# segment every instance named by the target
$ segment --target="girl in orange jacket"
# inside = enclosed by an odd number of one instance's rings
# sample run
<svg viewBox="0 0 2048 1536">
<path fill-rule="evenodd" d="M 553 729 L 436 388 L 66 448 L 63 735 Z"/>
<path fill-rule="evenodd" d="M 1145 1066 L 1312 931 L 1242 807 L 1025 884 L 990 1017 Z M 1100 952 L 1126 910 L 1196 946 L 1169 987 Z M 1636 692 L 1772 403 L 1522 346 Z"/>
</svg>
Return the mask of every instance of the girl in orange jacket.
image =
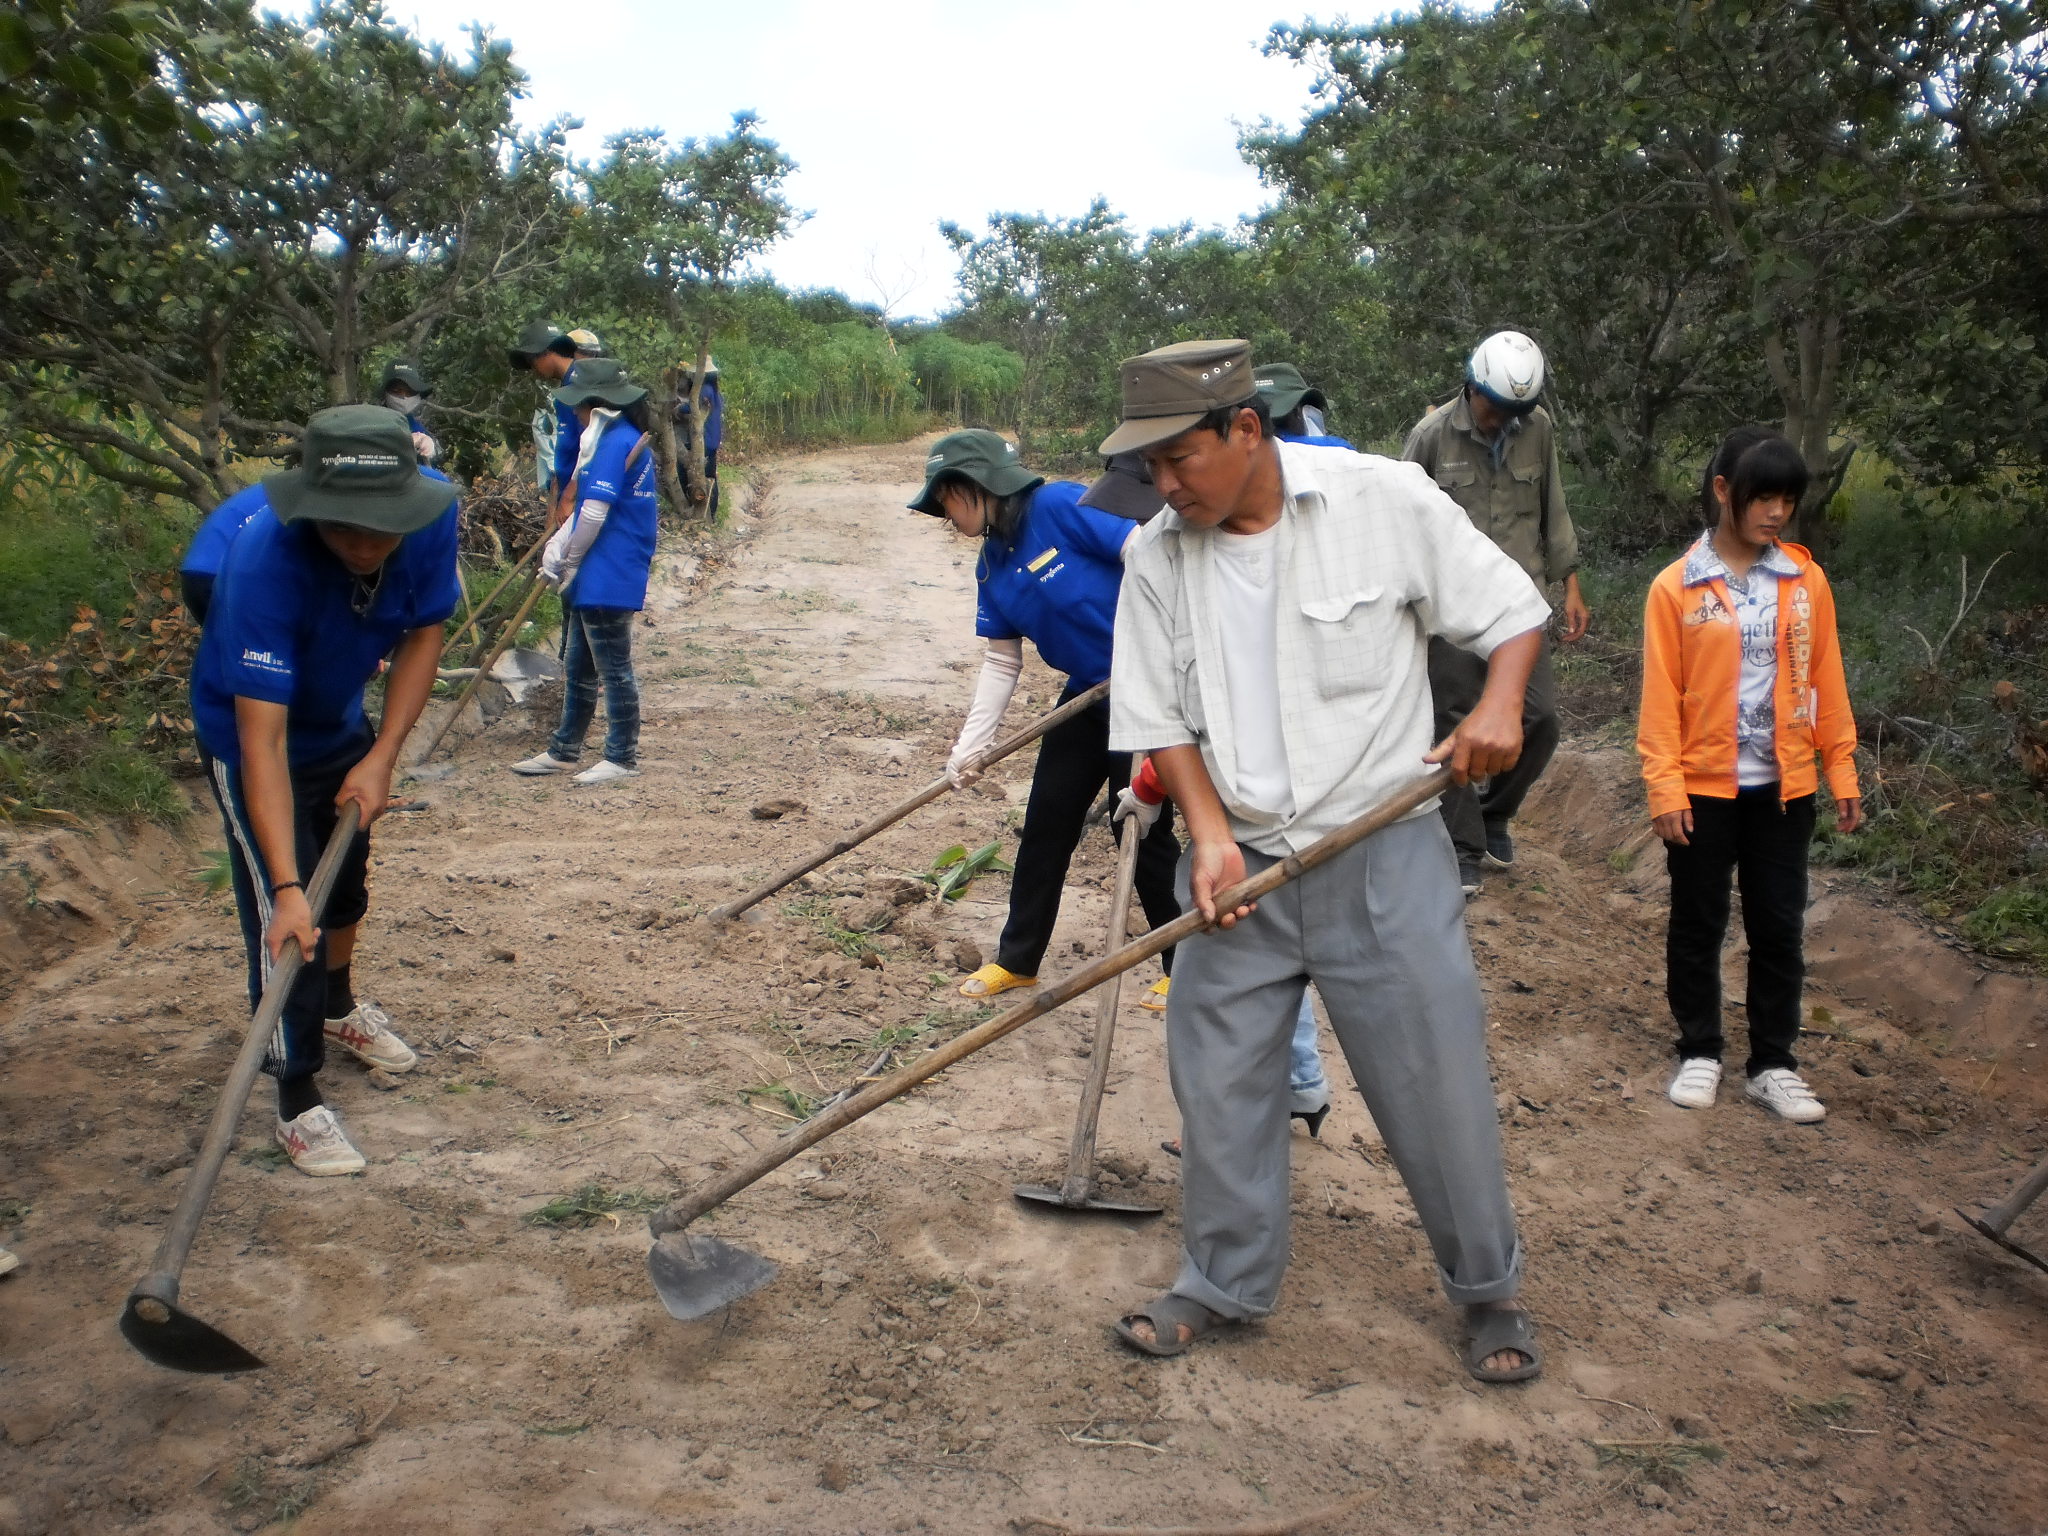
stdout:
<svg viewBox="0 0 2048 1536">
<path fill-rule="evenodd" d="M 1803 458 L 1785 438 L 1761 428 L 1742 428 L 1725 440 L 1707 468 L 1702 494 L 1718 521 L 1652 583 L 1645 609 L 1644 667 L 1637 743 L 1655 829 L 1666 845 L 1672 892 L 1667 942 L 1667 997 L 1677 1025 L 1679 1068 L 1667 1092 L 1683 1108 L 1711 1107 L 1722 1075 L 1721 951 L 1729 915 L 1731 876 L 1740 881 L 1749 944 L 1747 1095 L 1786 1119 L 1804 1123 L 1823 1119 L 1826 1110 L 1799 1074 L 1793 1050 L 1800 1027 L 1808 848 L 1815 822 L 1816 758 L 1835 801 L 1838 829 L 1851 833 L 1863 819 L 1853 757 L 1856 740 L 1827 580 L 1807 549 L 1778 540 L 1809 483 Z"/>
</svg>

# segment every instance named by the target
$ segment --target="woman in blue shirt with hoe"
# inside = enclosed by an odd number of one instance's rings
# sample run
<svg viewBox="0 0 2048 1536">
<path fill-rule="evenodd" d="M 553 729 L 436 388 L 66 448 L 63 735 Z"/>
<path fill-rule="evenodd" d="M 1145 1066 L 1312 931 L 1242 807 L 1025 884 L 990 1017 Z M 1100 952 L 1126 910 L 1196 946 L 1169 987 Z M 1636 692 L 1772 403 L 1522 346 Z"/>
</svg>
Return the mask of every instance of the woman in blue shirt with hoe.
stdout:
<svg viewBox="0 0 2048 1536">
<path fill-rule="evenodd" d="M 911 509 L 947 519 L 958 532 L 983 541 L 977 568 L 977 634 L 989 642 L 975 696 L 946 768 L 956 787 L 974 782 L 973 760 L 992 743 L 1022 668 L 1022 642 L 1029 638 L 1047 664 L 1069 675 L 1062 702 L 1108 678 L 1123 547 L 1137 525 L 1079 503 L 1086 487 L 1070 482 L 1049 482 L 1018 464 L 1015 447 L 993 432 L 969 429 L 939 439 L 926 462 L 926 482 Z M 1055 924 L 1065 877 L 1091 805 L 1107 782 L 1122 788 L 1131 778 L 1130 755 L 1108 750 L 1108 704 L 1103 700 L 1042 737 L 1012 879 L 1010 910 L 995 959 L 962 982 L 961 994 L 979 998 L 1034 984 Z M 1149 921 L 1156 926 L 1180 915 L 1172 884 L 1179 848 L 1167 816 L 1145 833 L 1136 869 L 1136 890 Z"/>
</svg>

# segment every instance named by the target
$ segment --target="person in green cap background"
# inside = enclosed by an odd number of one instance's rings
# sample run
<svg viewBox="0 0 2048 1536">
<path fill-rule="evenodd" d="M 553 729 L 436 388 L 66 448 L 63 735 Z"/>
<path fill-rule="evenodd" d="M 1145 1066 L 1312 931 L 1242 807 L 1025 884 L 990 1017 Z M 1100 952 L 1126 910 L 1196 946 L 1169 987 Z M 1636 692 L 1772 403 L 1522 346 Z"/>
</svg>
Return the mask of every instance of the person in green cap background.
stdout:
<svg viewBox="0 0 2048 1536">
<path fill-rule="evenodd" d="M 399 751 L 434 687 L 445 621 L 457 605 L 456 488 L 420 469 L 407 422 L 393 410 L 366 404 L 323 410 L 305 428 L 301 466 L 263 481 L 266 506 L 237 532 L 220 567 L 191 678 L 191 700 L 201 761 L 222 813 L 248 965 L 250 1007 L 289 937 L 310 959 L 293 988 L 264 1068 L 277 1080 L 276 1138 L 299 1170 L 314 1175 L 348 1174 L 366 1166 L 323 1098 L 317 1077 L 330 1040 L 369 1066 L 404 1073 L 417 1059 L 380 1007 L 353 994 L 351 968 L 365 911 L 370 828 L 386 807 Z M 303 888 L 346 803 L 360 807 L 362 829 L 348 851 L 320 930 L 315 930 Z M 389 654 L 382 720 L 373 730 L 363 707 L 364 686 Z"/>
<path fill-rule="evenodd" d="M 1049 666 L 1069 675 L 1061 703 L 1107 679 L 1125 543 L 1139 530 L 1131 521 L 1080 504 L 1085 487 L 1073 482 L 1049 482 L 1019 464 L 1014 446 L 993 432 L 971 429 L 939 438 L 926 461 L 924 486 L 910 508 L 948 521 L 960 533 L 978 539 L 976 633 L 988 641 L 975 696 L 946 766 L 956 788 L 975 781 L 974 760 L 992 744 L 1021 673 L 1023 640 L 1029 639 Z M 1091 805 L 1107 782 L 1122 788 L 1131 778 L 1131 757 L 1108 750 L 1109 706 L 1101 701 L 1042 737 L 1013 872 L 1009 913 L 994 962 L 981 967 L 959 987 L 965 996 L 983 997 L 1034 984 L 1058 914 L 1065 877 Z M 1180 915 L 1171 882 L 1179 851 L 1168 814 L 1144 833 L 1136 873 L 1136 892 L 1154 926 Z"/>
<path fill-rule="evenodd" d="M 570 513 L 580 429 L 572 410 L 553 398 L 535 414 L 533 429 L 537 455 L 537 472 L 550 499 L 549 532 L 553 531 Z M 508 350 L 508 361 L 515 371 L 531 371 L 546 386 L 557 387 L 566 382 L 578 359 L 599 357 L 603 347 L 595 333 L 585 330 L 564 332 L 545 320 L 527 324 Z"/>
<path fill-rule="evenodd" d="M 1355 446 L 1345 439 L 1327 432 L 1328 399 L 1322 391 L 1308 384 L 1298 367 L 1290 362 L 1257 366 L 1254 371 L 1258 391 L 1267 404 L 1277 440 L 1308 446 L 1324 446 L 1351 449 Z"/>
<path fill-rule="evenodd" d="M 438 458 L 438 443 L 426 428 L 420 413 L 432 391 L 419 367 L 410 361 L 399 360 L 387 365 L 381 377 L 374 402 L 396 411 L 406 417 L 411 430 L 419 462 L 423 465 L 431 464 Z"/>
<path fill-rule="evenodd" d="M 1373 455 L 1275 441 L 1244 341 L 1180 342 L 1122 364 L 1123 423 L 1099 451 L 1142 450 L 1169 510 L 1146 524 L 1130 545 L 1116 625 L 1110 744 L 1144 752 L 1191 831 L 1180 887 L 1210 927 L 1182 941 L 1168 1004 L 1168 1066 L 1182 1122 L 1181 1267 L 1168 1292 L 1115 1322 L 1117 1337 L 1147 1355 L 1178 1355 L 1210 1331 L 1271 1314 L 1288 1264 L 1291 1178 L 1286 1061 L 1305 985 L 1313 983 L 1433 1249 L 1444 1294 L 1463 1313 L 1465 1369 L 1482 1382 L 1526 1381 L 1542 1369 L 1533 1326 L 1520 1301 L 1522 1254 L 1507 1186 L 1487 1058 L 1483 997 L 1469 947 L 1450 837 L 1427 803 L 1248 907 L 1218 908 L 1217 893 L 1316 843 L 1443 762 L 1458 783 L 1510 768 L 1520 748 L 1522 694 L 1549 611 L 1532 582 L 1416 466 Z M 1485 695 L 1448 738 L 1433 743 L 1426 640 L 1437 635 L 1484 657 Z"/>
<path fill-rule="evenodd" d="M 561 720 L 544 751 L 511 766 L 516 774 L 539 776 L 574 771 L 594 715 L 598 688 L 604 693 L 607 721 L 603 758 L 571 780 L 586 787 L 638 776 L 640 701 L 631 652 L 633 619 L 644 606 L 656 538 L 658 515 L 646 390 L 632 383 L 619 363 L 607 358 L 580 362 L 554 399 L 571 412 L 577 428 L 573 511 L 551 537 L 542 557 L 540 578 L 561 592 L 565 616 L 565 686 Z"/>
</svg>

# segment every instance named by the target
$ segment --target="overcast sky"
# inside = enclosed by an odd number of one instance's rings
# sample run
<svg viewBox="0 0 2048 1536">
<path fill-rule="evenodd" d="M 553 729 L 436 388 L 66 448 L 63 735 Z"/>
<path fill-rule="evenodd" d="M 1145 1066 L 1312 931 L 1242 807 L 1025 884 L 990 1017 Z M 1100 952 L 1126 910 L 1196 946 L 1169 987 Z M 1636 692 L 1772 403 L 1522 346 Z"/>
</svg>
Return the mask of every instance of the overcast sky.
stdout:
<svg viewBox="0 0 2048 1536">
<path fill-rule="evenodd" d="M 787 188 L 792 203 L 812 217 L 764 261 L 787 287 L 835 287 L 858 301 L 879 301 L 870 266 L 886 288 L 906 290 L 894 313 L 932 315 L 954 303 L 954 260 L 936 231 L 943 218 L 979 231 L 992 211 L 1077 215 L 1099 194 L 1141 231 L 1174 224 L 1227 225 L 1264 204 L 1264 189 L 1236 152 L 1237 129 L 1266 119 L 1297 124 L 1309 104 L 1309 71 L 1259 52 L 1271 20 L 1304 16 L 1229 0 L 889 0 L 866 6 L 838 0 L 743 0 L 717 5 L 666 0 L 392 0 L 391 13 L 426 37 L 461 47 L 468 22 L 485 15 L 532 80 L 524 120 L 581 117 L 573 152 L 591 158 L 618 131 L 659 126 L 673 137 L 717 135 L 737 110 L 752 110 L 799 167 Z M 1354 20 L 1396 7 L 1369 0 L 1346 11 Z"/>
</svg>

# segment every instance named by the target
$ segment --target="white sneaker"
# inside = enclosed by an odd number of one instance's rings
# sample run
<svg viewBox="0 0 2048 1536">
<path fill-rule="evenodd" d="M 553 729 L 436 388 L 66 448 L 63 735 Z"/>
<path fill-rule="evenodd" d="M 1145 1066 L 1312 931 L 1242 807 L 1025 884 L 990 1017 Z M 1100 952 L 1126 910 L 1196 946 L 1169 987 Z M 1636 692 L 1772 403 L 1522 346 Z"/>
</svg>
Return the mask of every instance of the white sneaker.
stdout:
<svg viewBox="0 0 2048 1536">
<path fill-rule="evenodd" d="M 1748 1077 L 1747 1096 L 1785 1119 L 1798 1123 L 1818 1122 L 1826 1116 L 1826 1109 L 1799 1074 L 1791 1069 L 1772 1068 Z"/>
<path fill-rule="evenodd" d="M 511 765 L 510 771 L 520 775 L 539 776 L 568 772 L 575 768 L 575 762 L 558 758 L 545 750 L 539 754 Z"/>
<path fill-rule="evenodd" d="M 1691 1109 L 1707 1109 L 1714 1105 L 1722 1072 L 1722 1062 L 1709 1058 L 1690 1058 L 1683 1060 L 1667 1091 L 1668 1098 L 1678 1106 Z"/>
<path fill-rule="evenodd" d="M 582 772 L 575 774 L 571 782 L 577 785 L 599 785 L 639 776 L 640 770 L 613 762 L 607 759 Z"/>
<path fill-rule="evenodd" d="M 307 1110 L 291 1121 L 278 1120 L 276 1126 L 277 1141 L 300 1171 L 315 1177 L 347 1175 L 363 1171 L 367 1161 L 350 1143 L 331 1110 L 324 1104 Z"/>
<path fill-rule="evenodd" d="M 370 1001 L 360 1000 L 348 1016 L 324 1021 L 326 1039 L 336 1042 L 365 1065 L 394 1073 L 412 1071 L 418 1060 L 416 1052 L 392 1031 L 390 1016 Z"/>
<path fill-rule="evenodd" d="M 4 1247 L 0 1247 L 0 1276 L 8 1273 L 18 1267 L 20 1261 L 17 1255 Z"/>
</svg>

